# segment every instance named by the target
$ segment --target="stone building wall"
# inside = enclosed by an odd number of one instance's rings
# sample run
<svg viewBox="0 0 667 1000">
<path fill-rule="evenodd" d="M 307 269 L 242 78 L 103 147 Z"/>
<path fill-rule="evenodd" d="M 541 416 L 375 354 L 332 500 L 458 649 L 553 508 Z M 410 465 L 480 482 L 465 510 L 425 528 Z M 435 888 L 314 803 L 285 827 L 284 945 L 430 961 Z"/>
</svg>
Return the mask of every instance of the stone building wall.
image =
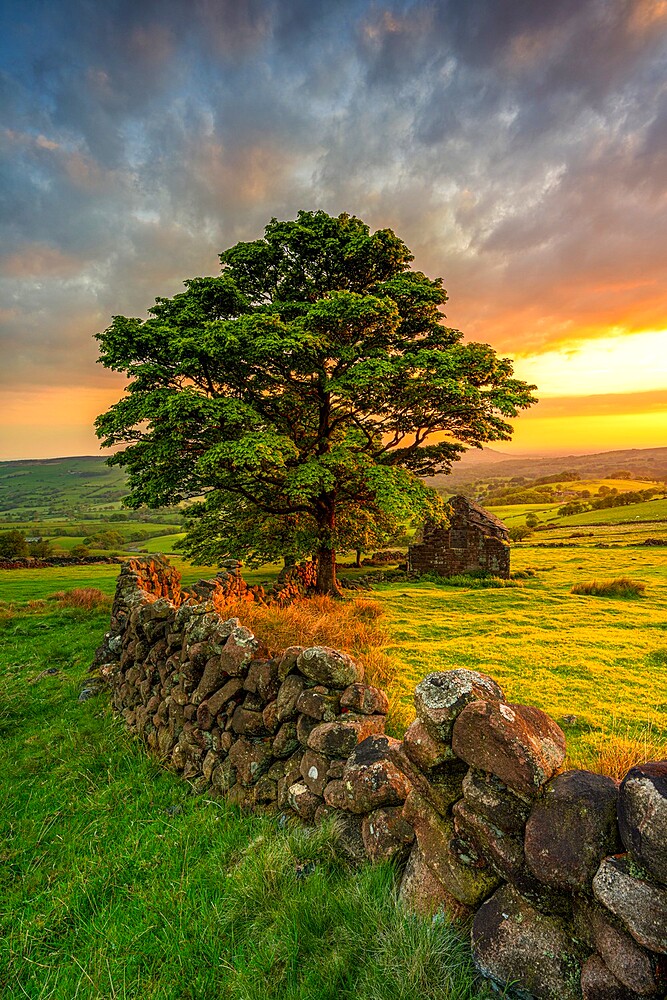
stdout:
<svg viewBox="0 0 667 1000">
<path fill-rule="evenodd" d="M 225 620 L 213 611 L 210 585 L 181 596 L 174 571 L 162 562 L 134 560 L 122 566 L 109 631 L 96 659 L 96 669 L 110 687 L 115 708 L 151 751 L 203 790 L 249 808 L 278 810 L 312 824 L 335 816 L 343 849 L 353 860 L 393 860 L 402 870 L 400 893 L 403 904 L 426 914 L 443 908 L 451 917 L 470 921 L 473 953 L 479 970 L 509 996 L 545 1000 L 614 1000 L 666 996 L 667 986 L 667 760 L 634 767 L 621 783 L 588 771 L 564 771 L 565 736 L 555 722 L 539 709 L 506 703 L 502 690 L 490 677 L 464 669 L 429 674 L 415 689 L 416 718 L 400 742 L 384 734 L 388 700 L 383 692 L 364 683 L 363 670 L 343 653 L 320 647 L 292 647 L 271 659 L 238 619 Z"/>
<path fill-rule="evenodd" d="M 510 573 L 510 558 L 509 535 L 505 526 L 499 519 L 465 497 L 459 496 L 449 499 L 451 511 L 449 527 L 433 522 L 428 522 L 424 525 L 421 541 L 408 547 L 408 568 L 415 573 L 434 572 L 444 577 L 481 570 L 503 578 L 508 578 Z"/>
</svg>

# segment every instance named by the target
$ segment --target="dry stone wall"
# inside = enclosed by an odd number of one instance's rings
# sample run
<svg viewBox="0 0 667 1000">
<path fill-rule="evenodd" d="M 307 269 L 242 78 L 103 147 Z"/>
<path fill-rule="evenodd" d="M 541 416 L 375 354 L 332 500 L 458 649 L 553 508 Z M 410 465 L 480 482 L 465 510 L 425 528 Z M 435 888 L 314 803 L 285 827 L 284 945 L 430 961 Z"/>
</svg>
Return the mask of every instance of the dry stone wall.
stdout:
<svg viewBox="0 0 667 1000">
<path fill-rule="evenodd" d="M 403 904 L 428 915 L 440 910 L 470 923 L 473 952 L 479 970 L 508 996 L 541 1000 L 619 1000 L 667 995 L 667 761 L 639 764 L 620 782 L 586 771 L 564 771 L 565 737 L 555 722 L 539 709 L 506 703 L 502 690 L 489 676 L 463 669 L 429 674 L 415 689 L 416 718 L 401 741 L 384 734 L 388 697 L 364 681 L 362 669 L 344 653 L 321 647 L 292 647 L 272 659 L 238 619 L 223 620 L 210 599 L 215 588 L 230 585 L 224 576 L 181 592 L 177 573 L 163 561 L 134 559 L 122 566 L 108 632 L 94 666 L 110 687 L 115 708 L 151 751 L 203 790 L 246 807 L 278 810 L 312 824 L 334 816 L 343 848 L 352 860 L 393 861 L 402 869 L 400 896 Z"/>
</svg>

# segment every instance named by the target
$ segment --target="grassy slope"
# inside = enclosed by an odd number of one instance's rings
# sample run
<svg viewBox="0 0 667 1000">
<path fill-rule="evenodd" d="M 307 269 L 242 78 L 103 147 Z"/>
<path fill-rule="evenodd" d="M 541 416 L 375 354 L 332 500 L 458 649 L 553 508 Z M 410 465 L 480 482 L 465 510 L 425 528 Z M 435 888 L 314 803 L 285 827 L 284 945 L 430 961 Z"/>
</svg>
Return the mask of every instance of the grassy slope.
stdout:
<svg viewBox="0 0 667 1000">
<path fill-rule="evenodd" d="M 38 461 L 0 462 L 0 509 L 41 509 L 68 504 L 72 505 L 81 504 L 91 505 L 115 503 L 127 492 L 125 471 L 108 467 L 103 456 L 91 456 Z"/>
<path fill-rule="evenodd" d="M 450 588 L 426 582 L 381 586 L 377 594 L 386 606 L 388 628 L 394 640 L 388 651 L 405 665 L 402 680 L 406 700 L 415 684 L 426 672 L 462 666 L 487 672 L 502 684 L 509 700 L 537 705 L 557 719 L 576 714 L 578 723 L 566 727 L 569 748 L 577 754 L 596 744 L 595 732 L 623 736 L 649 728 L 656 740 L 667 740 L 667 579 L 664 572 L 664 556 L 656 556 L 655 550 L 580 548 L 569 550 L 520 549 L 513 552 L 512 568 L 535 567 L 538 575 L 517 589 L 485 590 Z M 569 591 L 574 582 L 617 577 L 627 575 L 647 583 L 647 597 L 633 600 L 573 596 Z"/>
<path fill-rule="evenodd" d="M 185 781 L 160 769 L 112 716 L 104 695 L 81 704 L 76 700 L 92 652 L 107 623 L 107 614 L 57 610 L 15 615 L 0 622 L 0 733 L 6 762 L 0 773 L 0 892 L 0 995 L 9 998 L 188 1000 L 219 996 L 240 1000 L 320 1000 L 354 998 L 361 1000 L 472 1000 L 475 996 L 467 949 L 445 924 L 408 917 L 394 906 L 392 869 L 367 866 L 353 874 L 332 850 L 331 830 L 314 833 L 296 828 L 282 829 L 274 818 L 241 815 L 234 808 L 193 795 Z M 56 676 L 42 676 L 45 668 L 57 668 Z"/>
</svg>

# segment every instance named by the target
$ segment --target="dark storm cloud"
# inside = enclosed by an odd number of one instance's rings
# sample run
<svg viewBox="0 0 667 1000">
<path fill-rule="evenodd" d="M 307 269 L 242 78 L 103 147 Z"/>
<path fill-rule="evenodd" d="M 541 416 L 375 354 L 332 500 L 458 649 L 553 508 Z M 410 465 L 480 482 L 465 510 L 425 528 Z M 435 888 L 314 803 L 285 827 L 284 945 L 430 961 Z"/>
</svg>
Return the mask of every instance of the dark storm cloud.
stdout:
<svg viewBox="0 0 667 1000">
<path fill-rule="evenodd" d="M 37 3 L 7 4 L 0 43 L 2 268 L 3 372 L 6 380 L 93 383 L 105 374 L 95 367 L 91 333 L 107 324 L 112 313 L 143 314 L 155 295 L 174 293 L 185 276 L 216 272 L 218 251 L 239 239 L 254 238 L 271 215 L 292 216 L 301 207 L 355 212 L 374 226 L 395 227 L 417 254 L 417 265 L 444 277 L 452 297 L 450 320 L 478 339 L 489 339 L 505 351 L 531 350 L 597 324 L 648 326 L 664 320 L 664 233 L 667 229 L 664 72 L 667 19 L 662 5 L 640 0 L 556 0 L 479 0 L 405 3 L 218 0 L 92 3 L 88 0 Z"/>
</svg>

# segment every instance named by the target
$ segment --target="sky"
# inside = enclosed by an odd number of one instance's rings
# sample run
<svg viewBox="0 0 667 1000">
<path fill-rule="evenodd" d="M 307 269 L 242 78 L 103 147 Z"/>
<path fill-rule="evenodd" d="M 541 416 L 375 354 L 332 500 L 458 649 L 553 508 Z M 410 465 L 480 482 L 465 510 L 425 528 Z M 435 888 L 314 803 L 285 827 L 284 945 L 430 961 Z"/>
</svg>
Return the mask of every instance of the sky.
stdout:
<svg viewBox="0 0 667 1000">
<path fill-rule="evenodd" d="M 448 291 L 447 324 L 513 358 L 517 375 L 537 384 L 540 403 L 516 420 L 513 441 L 492 447 L 509 454 L 574 453 L 667 446 L 667 0 L 455 0 L 400 2 L 352 0 L 4 0 L 0 25 L 0 459 L 96 454 L 93 419 L 121 395 L 124 380 L 98 366 L 94 333 L 108 327 L 113 314 L 144 316 L 156 296 L 177 294 L 185 277 L 218 273 L 218 253 L 238 241 L 259 238 L 270 217 L 293 219 L 300 208 L 356 214 L 374 229 L 391 227 L 408 243 L 420 271 L 443 278 Z"/>
</svg>

